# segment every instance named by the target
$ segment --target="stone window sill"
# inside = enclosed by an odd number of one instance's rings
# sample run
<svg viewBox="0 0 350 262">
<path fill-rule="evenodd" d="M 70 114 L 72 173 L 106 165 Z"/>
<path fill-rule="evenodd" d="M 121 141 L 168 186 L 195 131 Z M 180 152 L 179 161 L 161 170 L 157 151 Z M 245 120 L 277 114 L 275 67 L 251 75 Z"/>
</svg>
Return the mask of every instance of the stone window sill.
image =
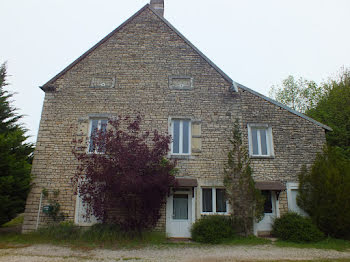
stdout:
<svg viewBox="0 0 350 262">
<path fill-rule="evenodd" d="M 251 155 L 250 156 L 249 155 L 250 159 L 273 159 L 276 157 L 274 156 L 261 156 L 253 155 L 255 156 Z"/>
<path fill-rule="evenodd" d="M 170 155 L 169 158 L 172 159 L 186 160 L 190 160 L 195 159 L 195 157 L 191 155 Z"/>
</svg>

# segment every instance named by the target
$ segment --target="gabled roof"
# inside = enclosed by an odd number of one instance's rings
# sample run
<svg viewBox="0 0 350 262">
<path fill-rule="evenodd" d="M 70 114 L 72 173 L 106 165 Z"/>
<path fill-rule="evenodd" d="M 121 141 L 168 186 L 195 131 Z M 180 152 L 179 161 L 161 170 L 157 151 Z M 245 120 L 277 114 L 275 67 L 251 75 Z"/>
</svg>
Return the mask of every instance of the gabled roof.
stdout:
<svg viewBox="0 0 350 262">
<path fill-rule="evenodd" d="M 110 38 L 141 13 L 147 8 L 150 10 L 158 17 L 172 30 L 184 41 L 196 52 L 211 66 L 227 81 L 232 84 L 231 89 L 237 92 L 238 91 L 234 81 L 227 75 L 217 66 L 198 49 L 186 38 L 173 26 L 162 16 L 158 15 L 150 6 L 151 5 L 147 4 L 137 12 L 118 27 L 101 40 L 72 63 L 42 86 L 40 88 L 44 91 L 52 91 L 56 88 L 52 86 L 55 81 L 71 69 L 77 64 L 91 53 Z"/>
<path fill-rule="evenodd" d="M 235 82 L 227 75 L 207 57 L 197 48 L 162 16 L 158 15 L 150 6 L 151 5 L 147 4 L 137 12 L 118 27 L 101 40 L 91 48 L 79 57 L 58 74 L 55 76 L 42 86 L 40 88 L 44 91 L 53 91 L 56 89 L 52 84 L 59 78 L 71 69 L 77 64 L 85 58 L 96 49 L 124 27 L 126 25 L 145 10 L 149 9 L 183 40 L 185 42 L 202 58 L 222 76 L 225 80 L 231 84 L 231 90 L 238 93 L 238 87 L 255 95 L 294 114 L 307 120 L 327 130 L 332 131 L 332 128 L 329 127 L 307 116 L 288 107 L 249 88 Z"/>
<path fill-rule="evenodd" d="M 237 86 L 243 90 L 244 90 L 253 94 L 269 102 L 286 110 L 294 114 L 311 122 L 329 131 L 333 131 L 332 128 L 317 121 L 295 110 L 270 98 L 259 93 L 245 86 L 238 83 L 236 83 Z"/>
</svg>

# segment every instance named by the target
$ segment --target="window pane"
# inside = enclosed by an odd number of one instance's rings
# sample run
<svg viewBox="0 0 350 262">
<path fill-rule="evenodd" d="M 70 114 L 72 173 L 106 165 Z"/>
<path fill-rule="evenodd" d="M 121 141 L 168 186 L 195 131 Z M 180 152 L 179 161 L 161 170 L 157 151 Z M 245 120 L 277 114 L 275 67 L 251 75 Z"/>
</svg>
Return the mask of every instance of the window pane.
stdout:
<svg viewBox="0 0 350 262">
<path fill-rule="evenodd" d="M 107 127 L 108 120 L 104 119 L 106 120 L 101 120 L 101 131 L 105 132 Z"/>
<path fill-rule="evenodd" d="M 176 193 L 173 197 L 173 219 L 188 219 L 188 195 L 186 194 L 181 195 L 177 194 Z"/>
<path fill-rule="evenodd" d="M 267 191 L 266 190 L 262 191 L 262 194 L 265 198 L 264 209 L 264 213 L 272 213 L 272 204 L 271 191 Z"/>
<path fill-rule="evenodd" d="M 252 143 L 253 155 L 257 155 L 259 154 L 258 147 L 257 133 L 257 129 L 252 128 L 251 130 L 252 136 Z"/>
<path fill-rule="evenodd" d="M 104 119 L 105 120 L 100 120 L 100 131 L 104 133 L 106 132 L 107 124 L 108 120 Z M 102 153 L 106 151 L 105 148 L 105 141 L 99 141 L 98 146 L 97 152 Z"/>
<path fill-rule="evenodd" d="M 98 129 L 98 120 L 92 120 L 91 123 L 91 138 L 94 134 Z"/>
<path fill-rule="evenodd" d="M 93 144 L 93 141 L 92 141 L 98 128 L 98 120 L 97 120 L 93 119 L 95 120 L 91 120 L 91 130 L 90 137 L 89 152 L 94 152 L 95 150 L 95 148 Z"/>
<path fill-rule="evenodd" d="M 206 189 L 202 189 L 202 195 L 203 199 L 202 200 L 203 206 L 202 208 L 203 212 L 213 212 L 212 201 L 212 189 L 210 188 Z"/>
<path fill-rule="evenodd" d="M 223 189 L 216 189 L 216 212 L 226 212 L 226 203 L 225 190 Z"/>
<path fill-rule="evenodd" d="M 179 144 L 180 140 L 179 142 L 180 130 L 180 121 L 178 120 L 174 120 L 173 123 L 173 153 L 179 153 Z"/>
<path fill-rule="evenodd" d="M 267 134 L 266 129 L 260 129 L 259 132 L 260 130 L 261 146 L 261 154 L 263 155 L 267 155 Z"/>
<path fill-rule="evenodd" d="M 183 152 L 181 153 L 189 153 L 189 121 L 185 120 L 184 122 L 183 120 Z"/>
</svg>

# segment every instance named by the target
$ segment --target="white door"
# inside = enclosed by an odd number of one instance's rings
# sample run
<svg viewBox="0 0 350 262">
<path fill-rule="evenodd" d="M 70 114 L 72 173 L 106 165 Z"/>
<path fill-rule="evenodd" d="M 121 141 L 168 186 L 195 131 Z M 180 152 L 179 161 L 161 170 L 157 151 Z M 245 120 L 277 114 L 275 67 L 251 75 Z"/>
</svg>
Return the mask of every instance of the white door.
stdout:
<svg viewBox="0 0 350 262">
<path fill-rule="evenodd" d="M 258 232 L 260 231 L 265 232 L 272 231 L 272 226 L 276 217 L 276 195 L 274 191 L 264 191 L 262 192 L 266 199 L 266 200 L 264 208 L 264 215 L 263 219 L 256 224 L 256 231 Z"/>
<path fill-rule="evenodd" d="M 89 216 L 87 216 L 87 204 L 83 203 L 83 202 L 78 190 L 78 193 L 76 199 L 75 221 L 75 224 L 82 226 L 90 226 L 94 224 L 99 222 L 99 221 L 91 212 Z"/>
<path fill-rule="evenodd" d="M 187 191 L 178 191 L 169 196 L 167 200 L 166 213 L 166 232 L 168 237 L 183 238 L 190 238 L 191 236 L 190 230 L 192 223 L 192 190 Z"/>
<path fill-rule="evenodd" d="M 305 211 L 300 208 L 297 204 L 297 197 L 299 193 L 298 189 L 299 187 L 298 183 L 287 183 L 287 191 L 288 207 L 289 211 L 295 212 L 301 215 L 305 216 L 307 215 Z"/>
</svg>

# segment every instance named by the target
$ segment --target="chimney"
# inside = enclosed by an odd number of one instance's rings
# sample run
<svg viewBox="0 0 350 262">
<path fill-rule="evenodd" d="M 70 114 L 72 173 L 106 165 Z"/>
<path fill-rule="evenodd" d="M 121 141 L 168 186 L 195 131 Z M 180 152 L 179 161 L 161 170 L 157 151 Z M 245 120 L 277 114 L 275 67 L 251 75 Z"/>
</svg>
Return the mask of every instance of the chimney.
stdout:
<svg viewBox="0 0 350 262">
<path fill-rule="evenodd" d="M 164 0 L 151 0 L 150 3 L 150 7 L 159 15 L 163 17 L 164 17 Z"/>
</svg>

